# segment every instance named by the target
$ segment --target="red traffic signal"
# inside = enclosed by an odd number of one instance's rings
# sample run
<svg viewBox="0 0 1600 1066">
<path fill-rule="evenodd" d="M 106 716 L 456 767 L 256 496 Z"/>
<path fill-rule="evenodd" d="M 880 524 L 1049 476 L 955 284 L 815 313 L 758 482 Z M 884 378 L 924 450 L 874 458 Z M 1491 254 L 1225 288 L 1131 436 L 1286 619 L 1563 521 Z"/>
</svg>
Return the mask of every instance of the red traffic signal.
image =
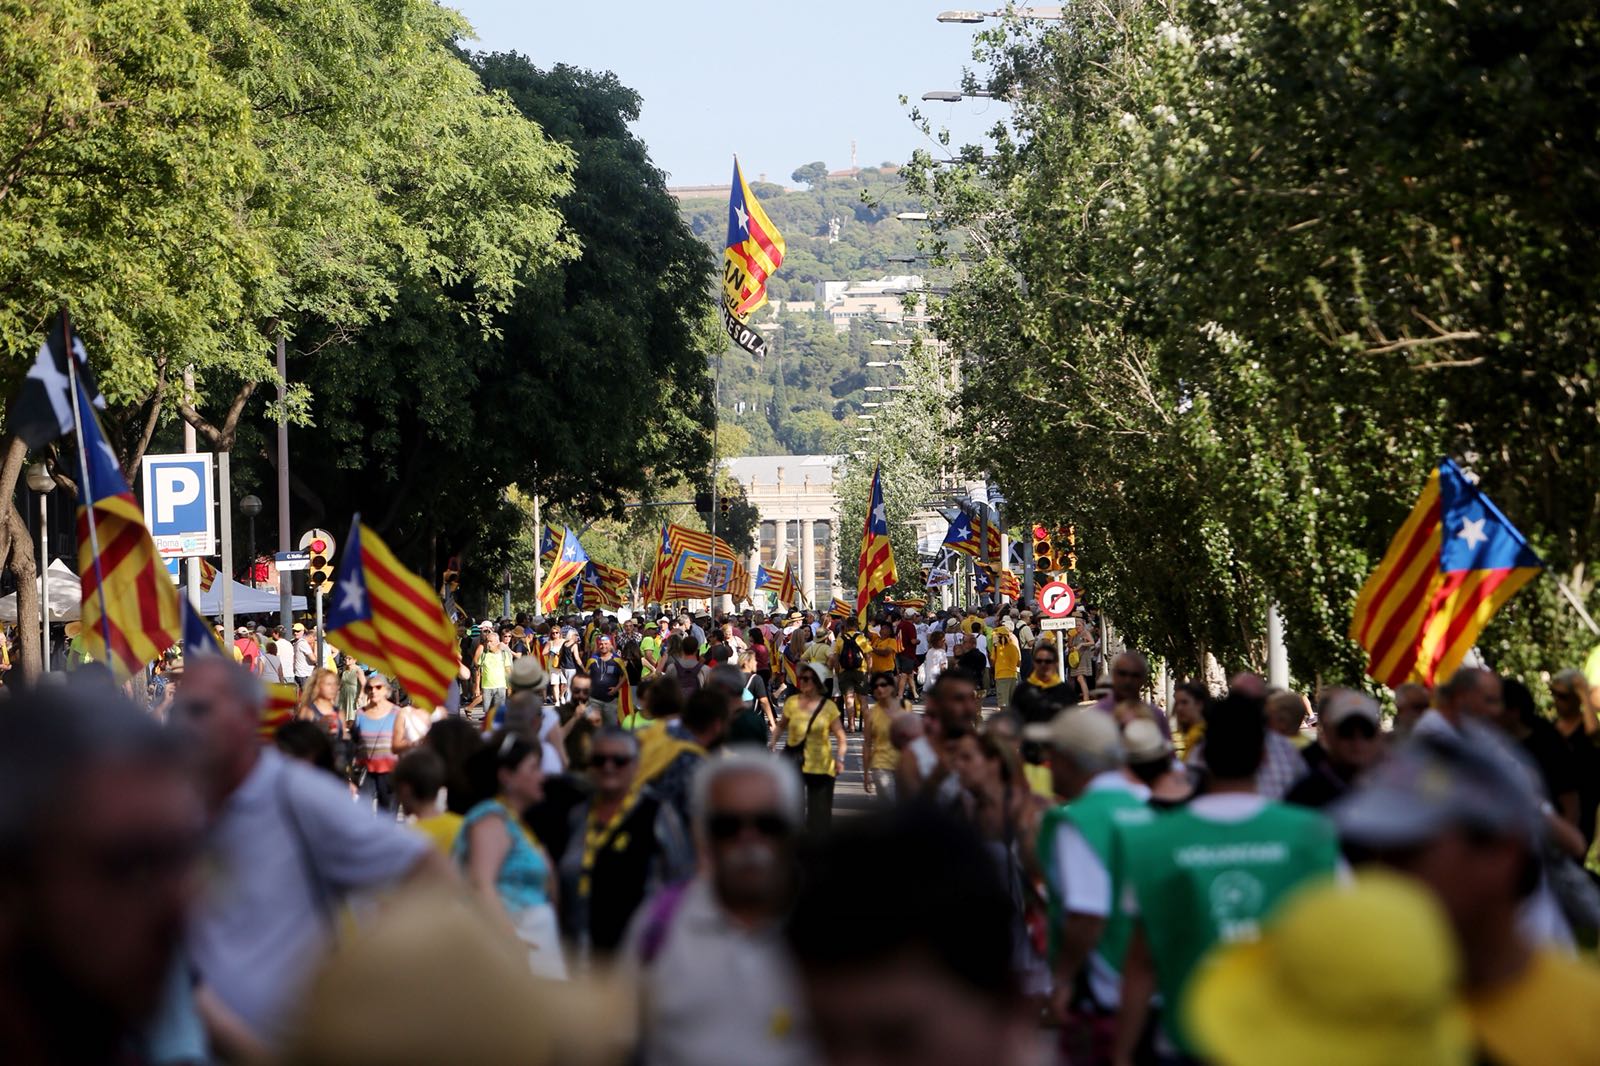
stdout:
<svg viewBox="0 0 1600 1066">
<path fill-rule="evenodd" d="M 327 547 L 326 543 L 322 538 L 318 537 L 312 539 L 306 547 L 315 555 L 321 555 L 326 552 Z"/>
</svg>

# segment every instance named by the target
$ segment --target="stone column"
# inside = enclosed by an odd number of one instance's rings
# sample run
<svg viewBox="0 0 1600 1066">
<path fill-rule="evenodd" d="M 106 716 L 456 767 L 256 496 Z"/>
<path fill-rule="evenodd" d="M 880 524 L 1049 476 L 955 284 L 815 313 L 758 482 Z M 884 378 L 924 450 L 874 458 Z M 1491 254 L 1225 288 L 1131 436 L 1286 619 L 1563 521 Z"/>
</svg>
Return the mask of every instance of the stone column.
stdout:
<svg viewBox="0 0 1600 1066">
<path fill-rule="evenodd" d="M 813 519 L 802 517 L 800 535 L 801 552 L 800 567 L 800 584 L 805 597 L 816 606 L 814 562 L 815 550 Z"/>
<path fill-rule="evenodd" d="M 781 568 L 785 565 L 786 549 L 786 531 L 787 523 L 785 519 L 780 518 L 773 521 L 774 530 L 773 551 L 773 562 L 775 570 Z"/>
</svg>

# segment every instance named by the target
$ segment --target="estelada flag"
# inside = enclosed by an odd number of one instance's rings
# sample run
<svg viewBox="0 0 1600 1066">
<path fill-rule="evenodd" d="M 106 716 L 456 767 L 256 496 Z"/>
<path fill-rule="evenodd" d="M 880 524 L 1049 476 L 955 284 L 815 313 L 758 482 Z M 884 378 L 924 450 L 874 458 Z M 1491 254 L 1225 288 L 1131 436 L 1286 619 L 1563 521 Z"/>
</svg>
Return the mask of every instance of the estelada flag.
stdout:
<svg viewBox="0 0 1600 1066">
<path fill-rule="evenodd" d="M 331 644 L 397 680 L 420 706 L 442 707 L 459 664 L 455 629 L 436 594 L 422 578 L 406 569 L 376 533 L 360 523 L 359 514 L 353 519 L 344 558 L 339 566 L 327 620 L 327 639 Z"/>
<path fill-rule="evenodd" d="M 862 545 L 858 562 L 858 589 L 855 607 L 858 623 L 865 624 L 867 608 L 874 596 L 894 586 L 898 580 L 889 533 L 879 467 L 875 467 L 872 479 L 868 507 L 864 523 Z"/>
<path fill-rule="evenodd" d="M 1505 516 L 1448 457 L 1431 473 L 1421 495 L 1377 567 L 1364 584 L 1354 608 L 1349 635 L 1369 653 L 1368 675 L 1392 687 L 1411 680 L 1431 686 L 1454 673 L 1486 624 L 1512 595 L 1542 570 L 1544 564 Z"/>
<path fill-rule="evenodd" d="M 77 523 L 82 633 L 88 655 L 109 665 L 118 679 L 130 678 L 178 640 L 182 629 L 178 594 L 143 522 L 143 512 L 124 478 L 119 462 L 100 431 L 84 379 L 79 376 L 75 392 L 82 459 Z"/>
<path fill-rule="evenodd" d="M 738 345 L 756 356 L 764 356 L 766 344 L 763 337 L 747 325 L 750 316 L 767 302 L 767 281 L 782 263 L 786 248 L 784 238 L 768 217 L 743 177 L 736 157 L 731 188 L 723 271 L 722 317 L 728 334 Z"/>
<path fill-rule="evenodd" d="M 288 684 L 270 682 L 265 684 L 267 696 L 258 725 L 257 738 L 264 743 L 271 742 L 277 730 L 294 719 L 297 709 L 298 693 L 294 684 Z"/>
</svg>

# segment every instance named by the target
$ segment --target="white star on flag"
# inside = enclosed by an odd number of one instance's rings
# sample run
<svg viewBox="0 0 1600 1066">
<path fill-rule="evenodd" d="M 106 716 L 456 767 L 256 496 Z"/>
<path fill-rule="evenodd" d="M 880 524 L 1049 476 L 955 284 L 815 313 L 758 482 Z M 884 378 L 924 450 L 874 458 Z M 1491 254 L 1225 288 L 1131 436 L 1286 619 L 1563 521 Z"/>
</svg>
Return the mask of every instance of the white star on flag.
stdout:
<svg viewBox="0 0 1600 1066">
<path fill-rule="evenodd" d="M 873 510 L 873 521 L 876 526 L 886 526 L 886 513 L 884 504 L 880 502 Z"/>
<path fill-rule="evenodd" d="M 341 611 L 347 611 L 356 615 L 364 613 L 364 601 L 365 591 L 358 576 L 352 572 L 339 586 L 342 594 L 341 605 Z"/>
<path fill-rule="evenodd" d="M 748 233 L 748 214 L 743 205 L 739 204 L 734 209 L 741 231 Z"/>
<path fill-rule="evenodd" d="M 1457 535 L 1461 539 L 1465 540 L 1469 549 L 1475 550 L 1478 546 L 1490 538 L 1485 530 L 1486 519 L 1481 518 L 1464 521 L 1460 530 Z"/>
</svg>

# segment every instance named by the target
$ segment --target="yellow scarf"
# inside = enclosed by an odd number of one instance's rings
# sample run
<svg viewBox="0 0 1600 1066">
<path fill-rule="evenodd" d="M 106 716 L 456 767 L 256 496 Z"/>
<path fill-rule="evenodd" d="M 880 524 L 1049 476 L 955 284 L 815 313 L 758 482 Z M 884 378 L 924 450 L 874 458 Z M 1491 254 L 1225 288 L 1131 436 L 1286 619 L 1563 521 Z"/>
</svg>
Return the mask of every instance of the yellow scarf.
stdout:
<svg viewBox="0 0 1600 1066">
<path fill-rule="evenodd" d="M 578 889 L 580 896 L 587 897 L 590 891 L 592 870 L 600 850 L 613 835 L 631 810 L 638 792 L 635 788 L 624 798 L 611 818 L 602 826 L 597 820 L 593 801 L 587 816 L 581 868 Z"/>
</svg>

